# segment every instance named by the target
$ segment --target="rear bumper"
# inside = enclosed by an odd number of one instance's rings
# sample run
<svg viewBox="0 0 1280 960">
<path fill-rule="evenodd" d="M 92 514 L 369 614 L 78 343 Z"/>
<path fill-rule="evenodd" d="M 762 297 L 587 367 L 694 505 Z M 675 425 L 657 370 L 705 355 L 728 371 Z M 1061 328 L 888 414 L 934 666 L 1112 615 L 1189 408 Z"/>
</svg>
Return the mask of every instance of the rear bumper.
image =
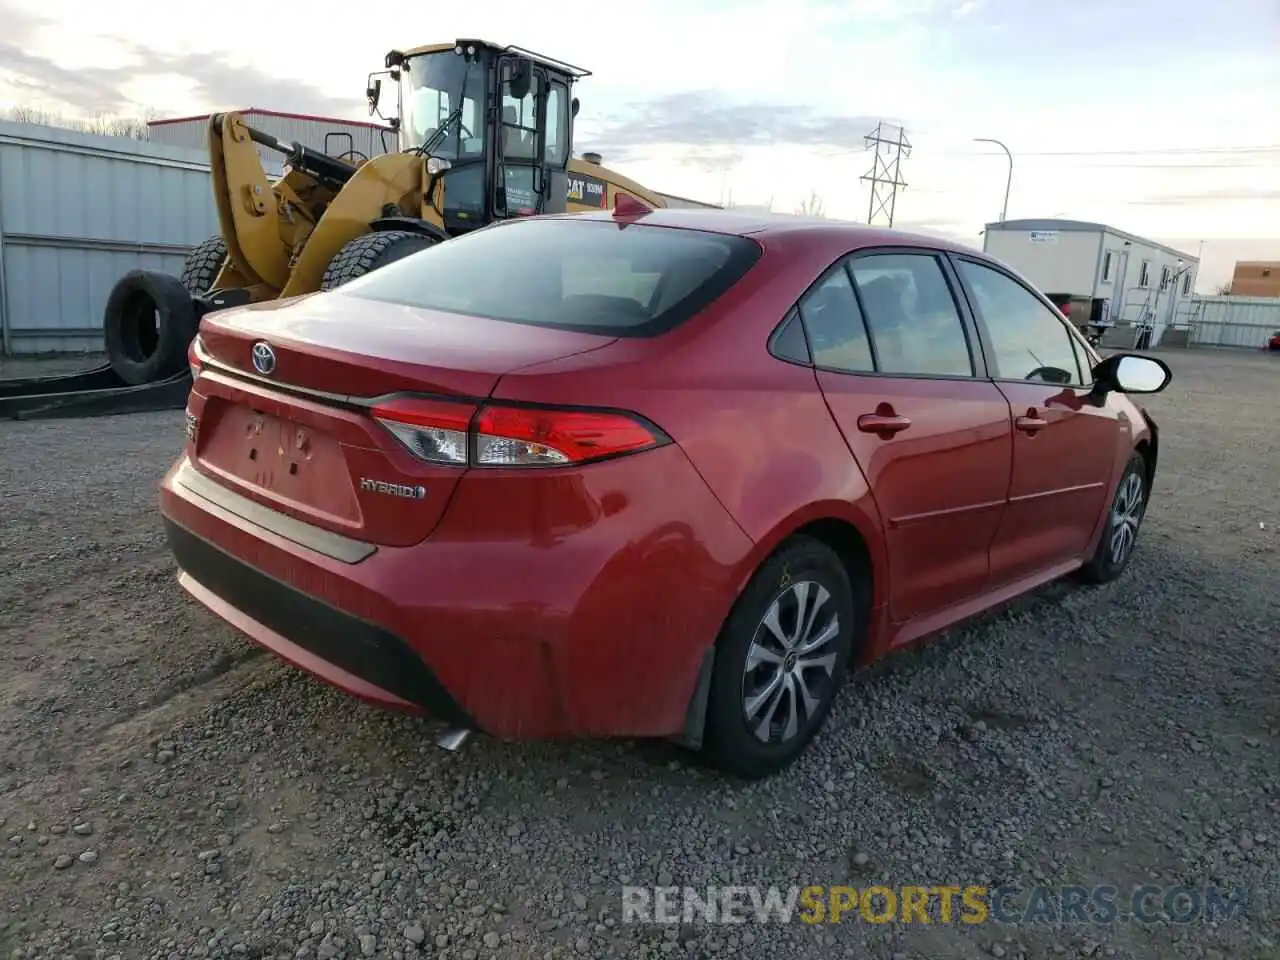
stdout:
<svg viewBox="0 0 1280 960">
<path fill-rule="evenodd" d="M 557 487 L 529 499 L 554 514 L 551 494 L 573 492 L 579 527 L 565 528 L 563 510 L 553 534 L 485 528 L 495 498 L 505 495 L 500 476 L 463 480 L 433 537 L 412 547 L 370 547 L 291 520 L 210 483 L 183 455 L 160 485 L 160 506 L 182 586 L 215 614 L 283 659 L 362 699 L 390 708 L 426 714 L 510 740 L 590 736 L 666 736 L 681 733 L 703 658 L 732 602 L 751 545 L 675 446 L 593 467 L 588 478 L 546 477 Z"/>
<path fill-rule="evenodd" d="M 425 711 L 455 725 L 473 726 L 472 720 L 404 641 L 387 631 L 329 605 L 242 562 L 166 517 L 164 523 L 169 546 L 182 572 L 180 582 L 187 591 L 221 617 L 291 663 L 367 700 L 394 708 Z"/>
</svg>

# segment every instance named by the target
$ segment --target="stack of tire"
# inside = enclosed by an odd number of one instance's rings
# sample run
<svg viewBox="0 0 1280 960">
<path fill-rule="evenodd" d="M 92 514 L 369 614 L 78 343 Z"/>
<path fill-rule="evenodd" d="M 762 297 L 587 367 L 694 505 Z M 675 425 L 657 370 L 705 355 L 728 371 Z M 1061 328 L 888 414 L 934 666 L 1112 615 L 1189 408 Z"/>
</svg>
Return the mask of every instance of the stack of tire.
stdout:
<svg viewBox="0 0 1280 960">
<path fill-rule="evenodd" d="M 196 332 L 197 320 L 193 296 L 205 293 L 212 285 L 226 258 L 226 245 L 220 235 L 204 241 L 188 257 L 181 278 L 150 270 L 131 270 L 118 281 L 108 298 L 104 314 L 104 339 L 108 359 L 115 372 L 127 385 L 141 385 L 164 380 L 187 369 L 187 349 Z"/>
</svg>

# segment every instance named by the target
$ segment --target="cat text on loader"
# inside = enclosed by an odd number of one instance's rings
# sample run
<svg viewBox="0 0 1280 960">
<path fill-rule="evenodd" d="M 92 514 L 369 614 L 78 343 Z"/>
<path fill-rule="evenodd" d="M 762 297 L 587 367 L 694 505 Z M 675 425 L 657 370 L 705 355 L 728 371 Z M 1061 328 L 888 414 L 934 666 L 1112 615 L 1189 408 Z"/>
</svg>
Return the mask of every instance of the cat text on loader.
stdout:
<svg viewBox="0 0 1280 960">
<path fill-rule="evenodd" d="M 248 125 L 242 115 L 231 111 L 210 117 L 208 141 L 212 188 L 221 230 L 190 254 L 181 278 L 142 269 L 125 274 L 111 291 L 104 313 L 104 336 L 110 364 L 42 390 L 25 384 L 26 396 L 9 396 L 0 388 L 0 411 L 31 411 L 40 406 L 39 394 L 55 394 L 42 415 L 78 415 L 125 410 L 180 406 L 189 385 L 186 354 L 201 317 L 210 310 L 330 289 L 404 256 L 492 222 L 513 217 L 610 207 L 623 192 L 654 208 L 666 205 L 658 195 L 590 160 L 572 160 L 572 127 L 578 104 L 571 87 L 589 72 L 523 49 L 474 39 L 389 52 L 383 70 L 371 75 L 367 93 L 371 113 L 380 112 L 383 76 L 396 83 L 396 114 L 388 120 L 398 136 L 397 151 L 372 157 L 334 157 L 297 143 L 285 143 Z M 272 184 L 258 157 L 259 145 L 284 154 L 284 175 Z"/>
</svg>

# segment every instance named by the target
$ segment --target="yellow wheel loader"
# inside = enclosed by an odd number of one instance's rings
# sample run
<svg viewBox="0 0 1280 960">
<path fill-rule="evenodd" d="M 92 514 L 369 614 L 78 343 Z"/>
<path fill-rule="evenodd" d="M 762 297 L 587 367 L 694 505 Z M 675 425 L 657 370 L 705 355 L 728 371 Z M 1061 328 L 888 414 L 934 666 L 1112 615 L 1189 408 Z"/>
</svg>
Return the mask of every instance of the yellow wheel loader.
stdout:
<svg viewBox="0 0 1280 960">
<path fill-rule="evenodd" d="M 384 70 L 371 74 L 366 92 L 371 114 L 380 112 L 384 76 L 395 84 L 396 110 L 390 122 L 398 138 L 398 151 L 368 158 L 332 157 L 296 143 L 285 143 L 248 125 L 238 113 L 215 114 L 209 121 L 208 140 L 212 185 L 221 231 L 191 253 L 180 283 L 197 300 L 195 312 L 327 290 L 428 246 L 504 218 L 607 207 L 620 189 L 652 207 L 664 205 L 659 197 L 635 183 L 590 161 L 572 159 L 572 126 L 579 106 L 571 88 L 589 71 L 516 47 L 466 39 L 387 53 Z M 124 379 L 139 383 L 182 367 L 194 323 L 176 323 L 171 349 L 157 349 L 140 364 L 129 358 L 115 368 Z M 258 145 L 283 153 L 286 173 L 271 184 L 259 160 Z M 112 327 L 129 326 L 107 317 L 108 337 Z"/>
<path fill-rule="evenodd" d="M 180 278 L 151 271 L 131 271 L 114 286 L 104 312 L 104 337 L 110 365 L 16 394 L 0 383 L 0 414 L 33 415 L 46 394 L 45 416 L 182 406 L 189 386 L 186 353 L 202 315 L 214 309 L 328 290 L 423 248 L 501 219 L 613 207 L 620 192 L 654 208 L 666 205 L 660 196 L 598 164 L 598 157 L 572 158 L 573 124 L 580 106 L 571 89 L 589 71 L 518 47 L 465 39 L 387 53 L 383 69 L 370 74 L 366 92 L 370 111 L 382 117 L 383 79 L 393 83 L 397 109 L 386 121 L 395 132 L 397 150 L 383 155 L 335 157 L 297 143 L 285 143 L 248 125 L 238 112 L 214 114 L 207 127 L 211 182 L 221 231 L 191 253 Z M 284 175 L 271 183 L 259 158 L 259 145 L 284 154 Z"/>
</svg>

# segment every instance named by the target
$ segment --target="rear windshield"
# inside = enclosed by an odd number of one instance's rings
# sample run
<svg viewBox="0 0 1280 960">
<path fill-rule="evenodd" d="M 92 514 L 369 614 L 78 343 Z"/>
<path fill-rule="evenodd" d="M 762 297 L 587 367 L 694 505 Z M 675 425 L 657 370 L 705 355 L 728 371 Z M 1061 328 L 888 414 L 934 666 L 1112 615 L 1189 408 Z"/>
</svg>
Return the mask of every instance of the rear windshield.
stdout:
<svg viewBox="0 0 1280 960">
<path fill-rule="evenodd" d="M 531 219 L 504 223 L 470 233 L 391 263 L 343 286 L 339 292 L 363 298 L 507 321 L 617 336 L 644 337 L 670 330 L 710 304 L 745 274 L 761 255 L 759 246 L 747 238 L 632 223 L 567 219 Z"/>
</svg>

